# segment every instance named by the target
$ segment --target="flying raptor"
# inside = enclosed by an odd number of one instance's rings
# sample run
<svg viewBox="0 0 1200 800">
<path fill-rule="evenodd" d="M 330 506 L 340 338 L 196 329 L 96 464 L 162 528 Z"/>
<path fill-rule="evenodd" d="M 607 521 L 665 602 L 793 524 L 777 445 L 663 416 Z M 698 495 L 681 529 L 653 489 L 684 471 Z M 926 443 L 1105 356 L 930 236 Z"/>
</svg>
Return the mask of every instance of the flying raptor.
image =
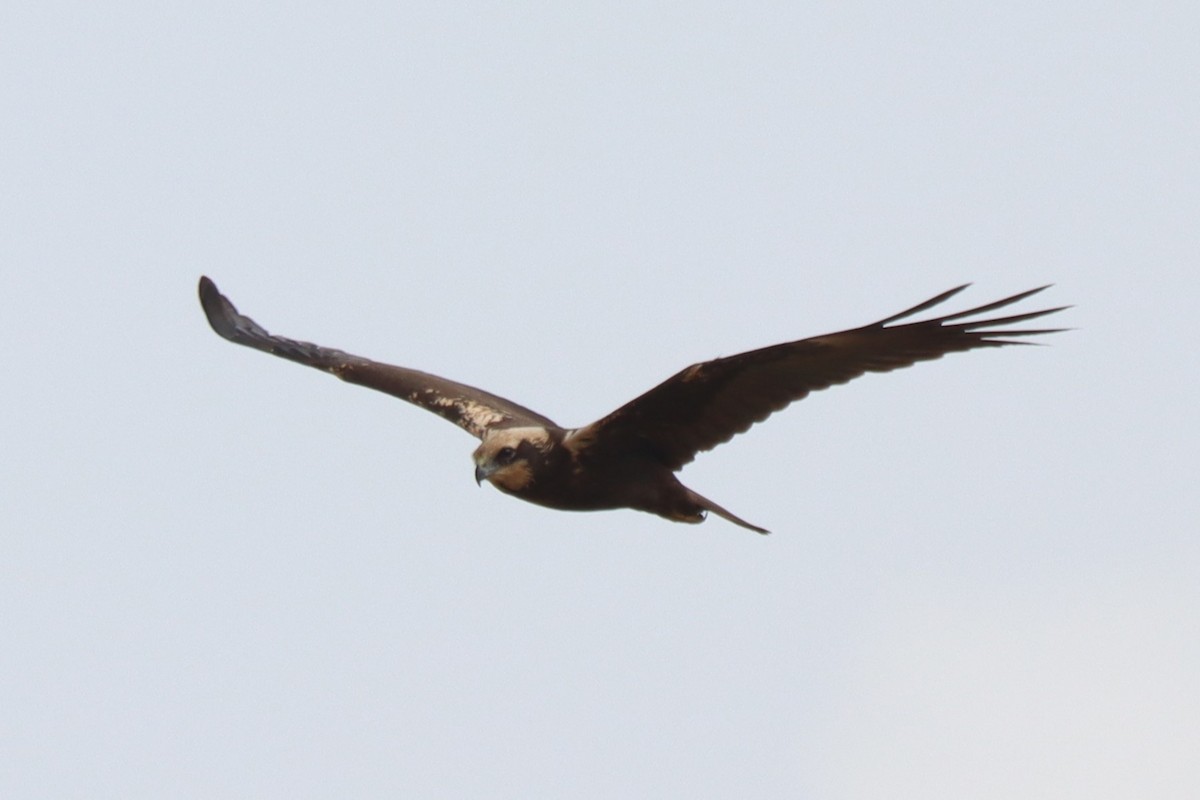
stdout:
<svg viewBox="0 0 1200 800">
<path fill-rule="evenodd" d="M 199 298 L 213 331 L 230 341 L 329 372 L 343 380 L 387 393 L 437 414 L 482 440 L 473 455 L 477 484 L 485 480 L 509 495 L 553 509 L 582 511 L 633 508 L 683 523 L 702 523 L 708 511 L 756 533 L 767 533 L 683 485 L 674 474 L 701 452 L 710 450 L 814 391 L 847 382 L 868 372 L 886 372 L 955 352 L 1017 344 L 1014 338 L 1053 333 L 1064 329 L 1010 329 L 1006 327 L 1063 310 L 1066 306 L 984 319 L 978 316 L 1016 303 L 1047 288 L 1043 286 L 962 312 L 914 322 L 900 322 L 944 302 L 967 287 L 957 287 L 890 317 L 862 327 L 772 346 L 690 366 L 587 427 L 568 429 L 531 410 L 485 391 L 413 369 L 381 363 L 326 347 L 273 335 L 236 309 L 208 277 L 200 277 Z"/>
</svg>

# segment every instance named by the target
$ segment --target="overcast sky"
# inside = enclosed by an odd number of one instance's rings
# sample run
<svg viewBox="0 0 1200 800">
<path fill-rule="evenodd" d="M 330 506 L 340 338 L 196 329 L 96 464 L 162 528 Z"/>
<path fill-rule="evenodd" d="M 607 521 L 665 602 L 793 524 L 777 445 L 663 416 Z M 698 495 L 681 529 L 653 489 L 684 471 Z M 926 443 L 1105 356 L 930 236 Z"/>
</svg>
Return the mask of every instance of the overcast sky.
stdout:
<svg viewBox="0 0 1200 800">
<path fill-rule="evenodd" d="M 693 798 L 1194 798 L 1200 790 L 1200 557 L 1194 309 L 1200 290 L 1200 17 L 1193 3 L 610 3 L 454 3 L 20 3 L 0 13 L 0 241 L 5 412 L 0 418 L 0 796 L 8 798 L 636 797 Z M 472 481 L 472 437 L 418 408 L 220 340 L 206 326 L 194 293 L 202 273 L 270 330 L 481 385 L 572 427 L 590 422 L 692 362 L 871 322 L 966 281 L 957 309 L 1053 282 L 1032 304 L 1075 304 L 1048 345 L 964 354 L 816 394 L 685 468 L 684 482 L 775 535 L 761 538 L 716 518 L 692 527 L 629 511 L 568 515 L 519 502 Z"/>
</svg>

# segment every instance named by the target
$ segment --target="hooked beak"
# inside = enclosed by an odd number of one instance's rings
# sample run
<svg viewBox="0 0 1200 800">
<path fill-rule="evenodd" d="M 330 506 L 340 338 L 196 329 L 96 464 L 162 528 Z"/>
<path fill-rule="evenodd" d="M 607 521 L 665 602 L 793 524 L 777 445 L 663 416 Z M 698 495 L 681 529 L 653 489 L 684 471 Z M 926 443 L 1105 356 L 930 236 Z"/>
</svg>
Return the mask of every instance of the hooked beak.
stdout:
<svg viewBox="0 0 1200 800">
<path fill-rule="evenodd" d="M 494 467 L 486 467 L 481 465 L 477 465 L 474 472 L 474 476 L 477 484 L 481 486 L 483 480 L 487 479 L 494 470 Z"/>
</svg>

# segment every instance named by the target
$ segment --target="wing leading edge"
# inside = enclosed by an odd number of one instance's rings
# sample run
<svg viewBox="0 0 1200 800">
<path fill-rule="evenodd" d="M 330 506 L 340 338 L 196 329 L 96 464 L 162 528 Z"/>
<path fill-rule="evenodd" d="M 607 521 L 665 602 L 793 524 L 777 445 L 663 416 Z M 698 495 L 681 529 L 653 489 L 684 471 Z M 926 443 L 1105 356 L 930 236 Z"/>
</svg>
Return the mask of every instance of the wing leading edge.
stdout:
<svg viewBox="0 0 1200 800">
<path fill-rule="evenodd" d="M 432 412 L 482 439 L 488 430 L 495 428 L 525 426 L 558 427 L 551 420 L 508 400 L 476 388 L 424 372 L 378 362 L 338 350 L 271 334 L 252 319 L 240 313 L 208 277 L 200 277 L 198 290 L 202 307 L 213 330 L 227 340 L 331 373 L 345 381 L 389 394 Z"/>
</svg>

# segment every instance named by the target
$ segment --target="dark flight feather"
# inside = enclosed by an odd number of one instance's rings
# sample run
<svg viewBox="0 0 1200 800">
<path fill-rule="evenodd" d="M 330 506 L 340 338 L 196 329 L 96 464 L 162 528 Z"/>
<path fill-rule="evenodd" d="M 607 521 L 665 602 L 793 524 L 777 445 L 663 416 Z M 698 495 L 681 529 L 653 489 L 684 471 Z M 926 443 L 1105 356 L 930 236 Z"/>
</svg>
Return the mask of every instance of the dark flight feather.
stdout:
<svg viewBox="0 0 1200 800">
<path fill-rule="evenodd" d="M 555 423 L 543 416 L 505 399 L 476 388 L 423 372 L 373 361 L 338 350 L 270 334 L 253 320 L 241 314 L 208 277 L 201 277 L 199 284 L 200 300 L 211 327 L 225 339 L 328 372 L 347 382 L 371 388 L 402 399 L 435 413 L 481 439 L 490 428 L 533 426 L 557 427 Z"/>
<path fill-rule="evenodd" d="M 1014 344 L 1010 337 L 1052 333 L 1062 329 L 1018 330 L 992 330 L 991 326 L 1008 325 L 1061 311 L 1066 306 L 998 318 L 953 322 L 1013 304 L 1047 288 L 1042 286 L 986 305 L 942 317 L 899 325 L 893 324 L 942 303 L 967 287 L 960 286 L 883 320 L 864 327 L 772 346 L 690 366 L 597 422 L 574 433 L 567 445 L 597 457 L 632 449 L 648 450 L 674 471 L 693 460 L 696 454 L 716 447 L 814 391 L 841 384 L 869 372 L 886 372 L 955 352 Z"/>
</svg>

